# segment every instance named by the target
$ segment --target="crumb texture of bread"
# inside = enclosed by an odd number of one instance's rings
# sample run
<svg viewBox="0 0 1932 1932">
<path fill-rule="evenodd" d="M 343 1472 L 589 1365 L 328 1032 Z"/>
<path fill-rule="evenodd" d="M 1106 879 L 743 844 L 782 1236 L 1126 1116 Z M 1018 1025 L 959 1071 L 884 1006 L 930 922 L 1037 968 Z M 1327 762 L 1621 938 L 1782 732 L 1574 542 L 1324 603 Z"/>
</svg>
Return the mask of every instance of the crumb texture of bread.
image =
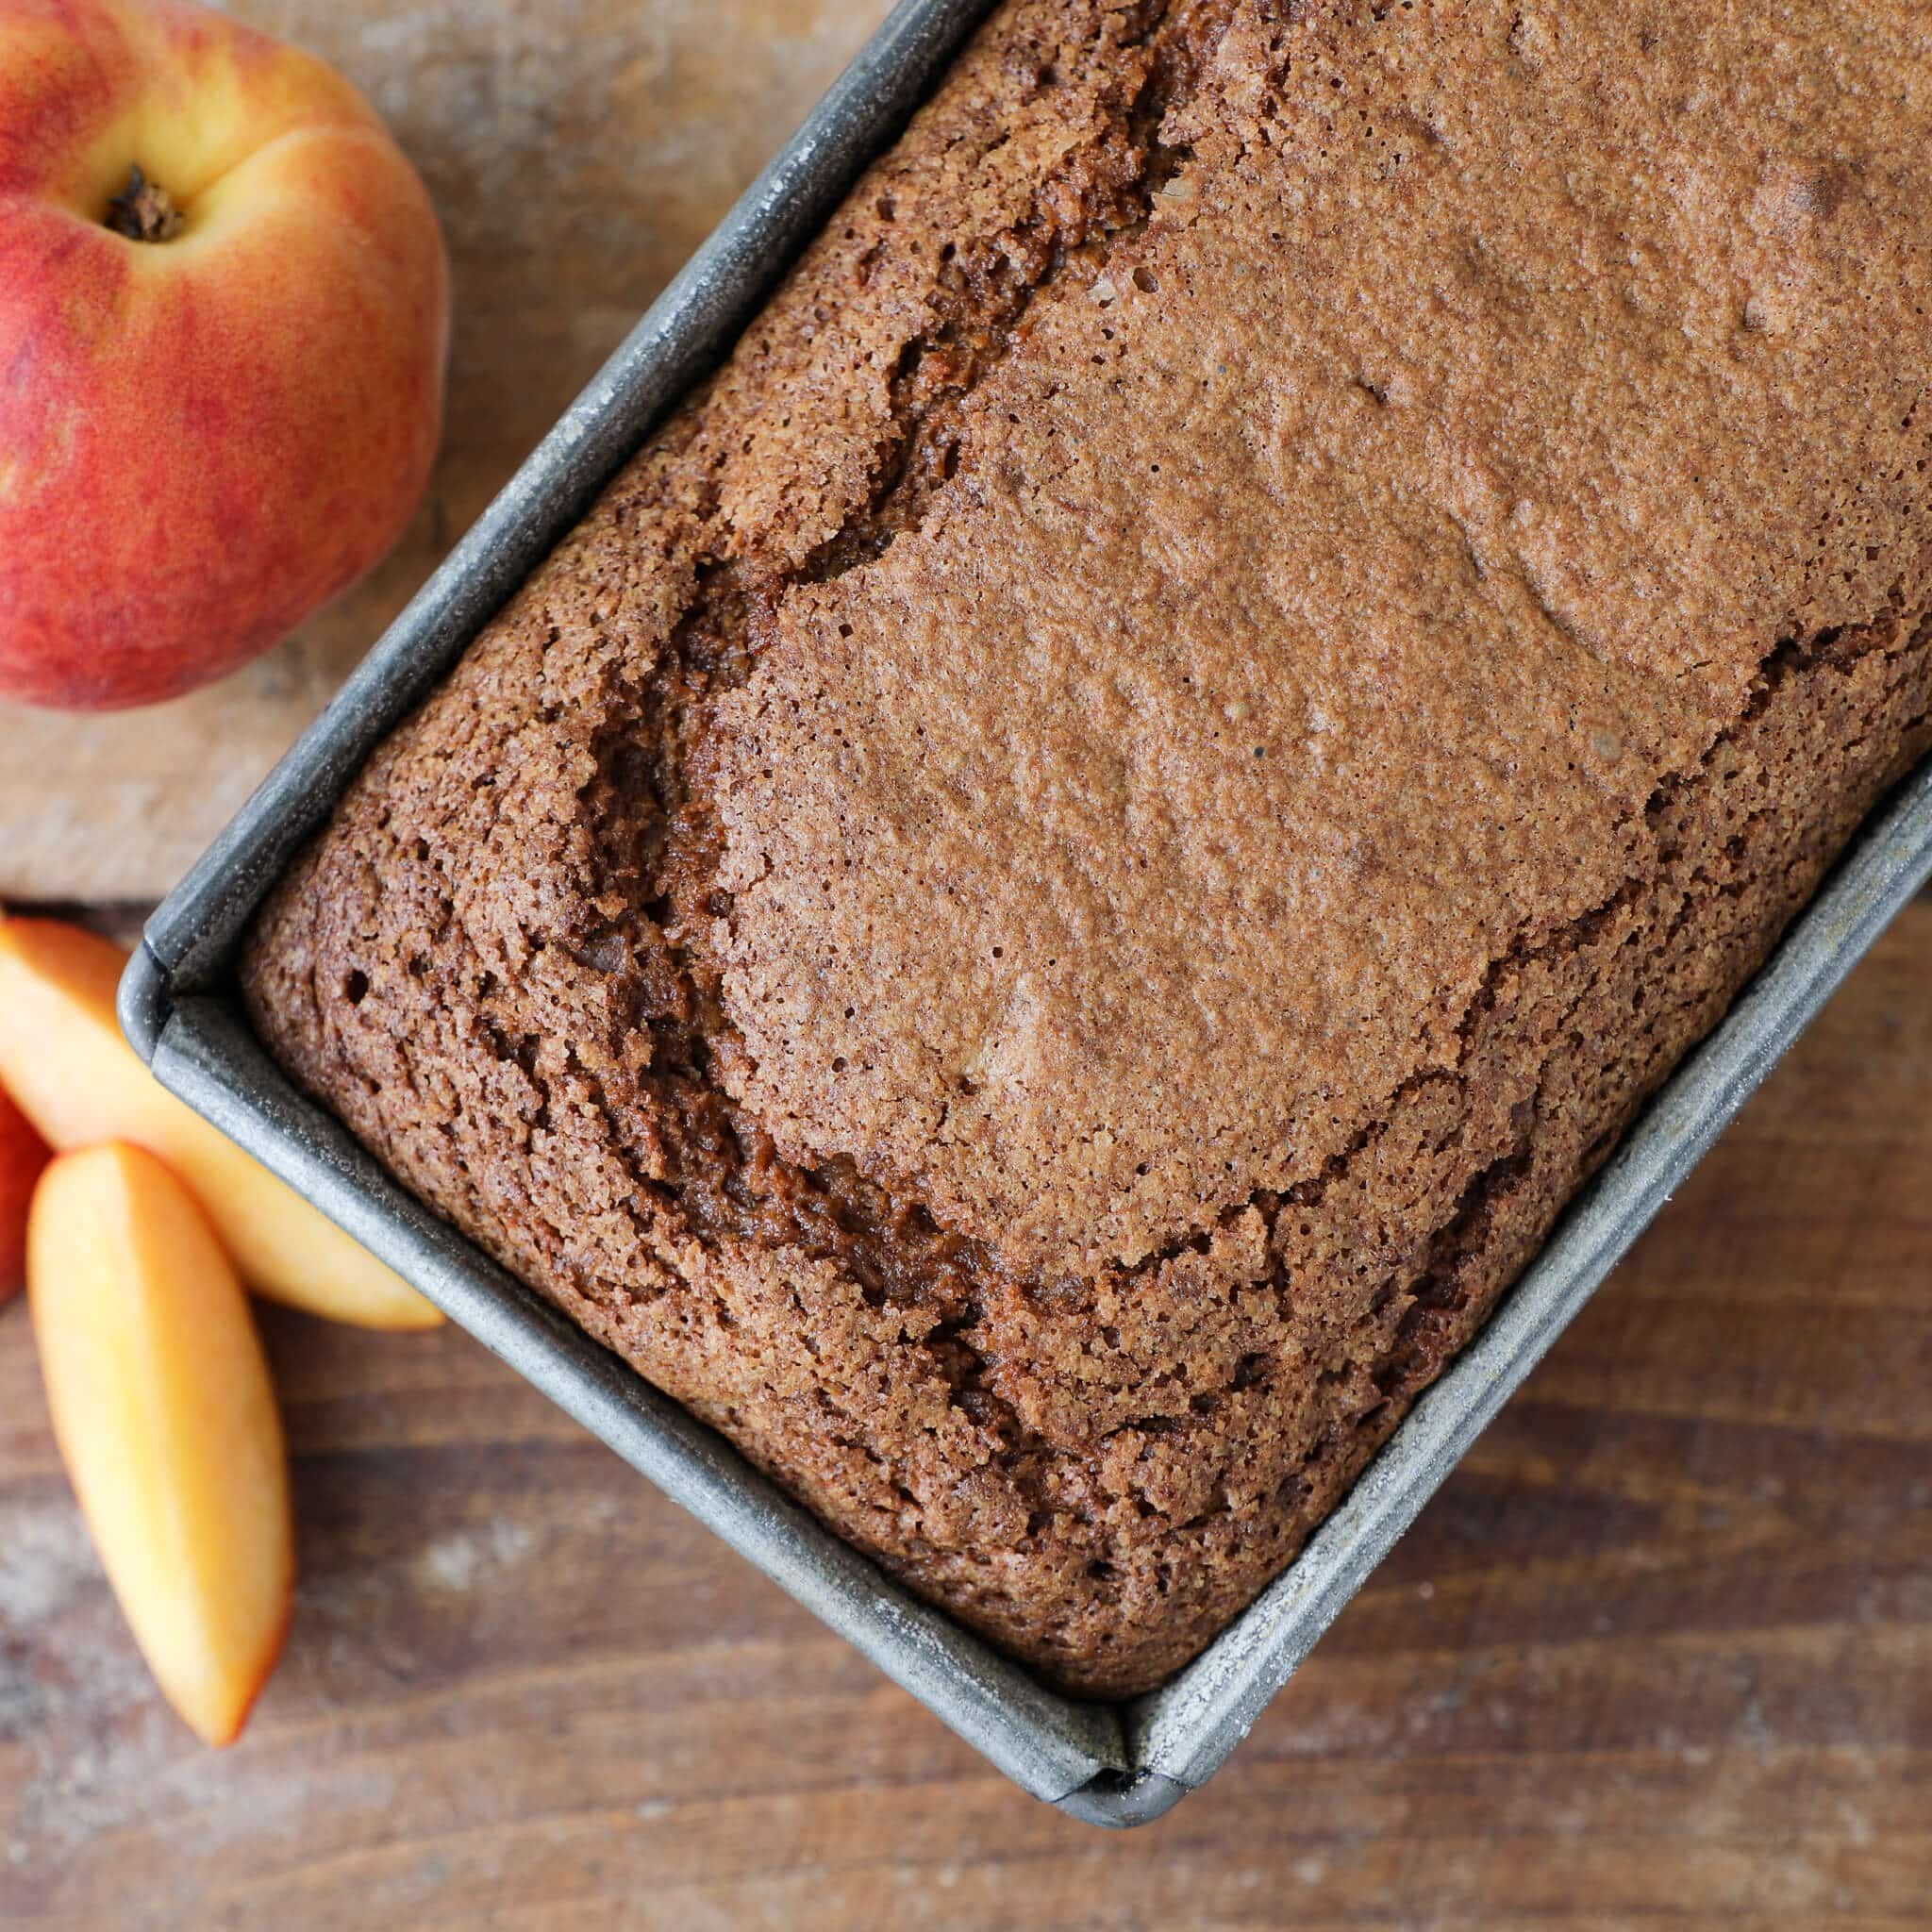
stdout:
<svg viewBox="0 0 1932 1932">
<path fill-rule="evenodd" d="M 1791 0 L 1774 33 L 1729 0 L 1366 5 L 1009 0 L 824 229 L 724 364 L 659 430 L 358 779 L 259 914 L 242 961 L 250 1014 L 272 1051 L 411 1188 L 909 1585 L 1069 1691 L 1108 1698 L 1148 1689 L 1188 1659 L 1278 1573 L 1504 1291 L 1652 1090 L 1724 1010 L 1876 799 L 1932 745 L 1932 16 L 1907 0 Z"/>
</svg>

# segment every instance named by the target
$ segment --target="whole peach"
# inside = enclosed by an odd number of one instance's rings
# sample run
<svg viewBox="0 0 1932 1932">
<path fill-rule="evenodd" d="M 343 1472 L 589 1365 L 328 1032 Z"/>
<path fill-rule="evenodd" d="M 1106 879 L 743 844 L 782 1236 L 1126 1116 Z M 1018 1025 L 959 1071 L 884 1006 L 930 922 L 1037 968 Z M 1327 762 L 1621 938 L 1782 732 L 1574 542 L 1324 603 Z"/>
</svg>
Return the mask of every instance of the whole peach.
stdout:
<svg viewBox="0 0 1932 1932">
<path fill-rule="evenodd" d="M 358 578 L 393 543 L 420 498 L 439 436 L 447 323 L 447 268 L 434 210 L 416 173 L 354 88 L 322 62 L 205 8 L 170 0 L 0 0 L 0 697 L 70 708 L 108 708 L 172 697 L 239 667 Z"/>
</svg>

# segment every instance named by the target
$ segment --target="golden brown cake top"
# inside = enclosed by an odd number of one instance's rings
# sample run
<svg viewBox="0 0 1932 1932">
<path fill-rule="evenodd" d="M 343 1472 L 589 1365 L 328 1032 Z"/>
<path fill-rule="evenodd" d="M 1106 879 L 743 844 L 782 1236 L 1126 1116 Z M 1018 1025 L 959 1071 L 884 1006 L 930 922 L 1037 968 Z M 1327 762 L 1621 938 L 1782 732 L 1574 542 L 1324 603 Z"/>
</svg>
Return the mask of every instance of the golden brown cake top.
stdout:
<svg viewBox="0 0 1932 1932">
<path fill-rule="evenodd" d="M 1242 8 L 1201 86 L 1159 132 L 1174 158 L 1145 230 L 1117 242 L 1103 273 L 1072 263 L 1028 309 L 1017 343 L 970 397 L 956 475 L 875 562 L 789 595 L 750 682 L 719 703 L 708 785 L 724 829 L 722 915 L 696 940 L 722 969 L 730 1091 L 802 1162 L 842 1152 L 913 1187 L 941 1221 L 1050 1276 L 1141 1257 L 1202 1231 L 1253 1194 L 1321 1170 L 1403 1082 L 1457 1058 L 1456 1031 L 1491 960 L 1596 907 L 1626 874 L 1646 799 L 1735 720 L 1770 643 L 1923 601 L 1925 339 L 1932 16 L 1914 7 L 1512 6 Z"/>
</svg>

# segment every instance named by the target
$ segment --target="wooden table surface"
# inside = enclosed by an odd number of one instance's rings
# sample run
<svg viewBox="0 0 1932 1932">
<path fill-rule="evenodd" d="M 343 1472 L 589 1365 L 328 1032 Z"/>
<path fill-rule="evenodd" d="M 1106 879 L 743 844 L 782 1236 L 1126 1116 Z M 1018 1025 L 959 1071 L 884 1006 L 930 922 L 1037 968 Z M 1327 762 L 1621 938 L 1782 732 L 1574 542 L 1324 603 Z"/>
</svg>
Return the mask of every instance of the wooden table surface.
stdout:
<svg viewBox="0 0 1932 1932">
<path fill-rule="evenodd" d="M 1915 903 L 1507 1411 L 1211 1786 L 1146 1831 L 1110 1839 L 1022 1797 L 906 1697 L 460 1334 L 380 1338 L 271 1311 L 264 1319 L 294 1452 L 302 1584 L 288 1654 L 238 1747 L 203 1751 L 157 1699 L 106 1591 L 54 1454 L 23 1309 L 0 1310 L 0 1924 L 74 1927 L 312 1927 L 1041 1928 L 1912 1927 L 1932 1918 L 1932 902 Z M 287 741 L 883 8 L 865 0 L 249 1 L 248 14 L 334 57 L 367 86 L 425 168 L 451 231 L 459 302 L 448 448 L 417 529 L 375 582 L 240 680 L 160 712 L 101 722 L 0 714 L 0 897 L 86 903 L 96 922 L 128 927 Z"/>
</svg>

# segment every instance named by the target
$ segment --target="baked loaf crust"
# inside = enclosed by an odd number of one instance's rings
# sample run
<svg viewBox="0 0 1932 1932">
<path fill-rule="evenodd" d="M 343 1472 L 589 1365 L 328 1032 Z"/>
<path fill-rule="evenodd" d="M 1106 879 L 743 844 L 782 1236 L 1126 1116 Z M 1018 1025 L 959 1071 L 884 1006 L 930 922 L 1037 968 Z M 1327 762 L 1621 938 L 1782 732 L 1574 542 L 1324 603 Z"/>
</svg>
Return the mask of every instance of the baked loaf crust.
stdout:
<svg viewBox="0 0 1932 1932">
<path fill-rule="evenodd" d="M 242 980 L 261 1037 L 408 1184 L 902 1578 L 1066 1689 L 1108 1697 L 1150 1687 L 1191 1655 L 1281 1568 L 1488 1310 L 1655 1085 L 1724 1009 L 1878 794 L 1932 743 L 1932 25 L 1907 0 L 1792 0 L 1776 30 L 1720 0 L 1372 6 L 1011 0 L 832 221 L 721 371 L 659 432 L 358 781 L 258 918 Z"/>
</svg>

